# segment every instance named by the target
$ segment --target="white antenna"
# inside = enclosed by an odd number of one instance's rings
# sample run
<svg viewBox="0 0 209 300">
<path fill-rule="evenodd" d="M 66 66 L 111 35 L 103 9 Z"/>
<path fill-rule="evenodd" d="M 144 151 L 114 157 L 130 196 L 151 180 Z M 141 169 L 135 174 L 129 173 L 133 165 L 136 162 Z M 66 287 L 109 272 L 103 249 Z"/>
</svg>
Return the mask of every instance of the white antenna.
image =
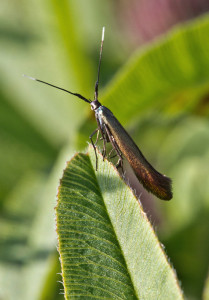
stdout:
<svg viewBox="0 0 209 300">
<path fill-rule="evenodd" d="M 99 61 L 98 70 L 97 80 L 95 84 L 95 95 L 94 100 L 98 100 L 98 91 L 99 79 L 100 73 L 101 61 L 102 57 L 103 45 L 104 39 L 105 27 L 103 27 L 102 30 L 102 37 L 100 51 Z"/>
<path fill-rule="evenodd" d="M 22 76 L 32 80 L 36 81 L 36 79 L 30 76 L 23 74 L 22 75 Z"/>
<path fill-rule="evenodd" d="M 105 28 L 106 27 L 103 27 L 102 32 L 102 43 L 104 40 Z"/>
</svg>

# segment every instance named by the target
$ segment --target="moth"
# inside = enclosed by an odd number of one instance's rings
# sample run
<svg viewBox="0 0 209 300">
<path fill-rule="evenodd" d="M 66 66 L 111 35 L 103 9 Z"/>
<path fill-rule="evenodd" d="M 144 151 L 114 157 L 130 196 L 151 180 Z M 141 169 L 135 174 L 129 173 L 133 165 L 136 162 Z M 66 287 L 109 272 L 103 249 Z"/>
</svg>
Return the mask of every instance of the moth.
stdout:
<svg viewBox="0 0 209 300">
<path fill-rule="evenodd" d="M 159 198 L 163 200 L 170 200 L 172 197 L 172 183 L 170 178 L 160 173 L 149 163 L 131 137 L 128 133 L 109 109 L 101 104 L 98 99 L 98 90 L 100 71 L 103 47 L 105 27 L 103 26 L 98 69 L 97 79 L 95 86 L 94 100 L 90 100 L 78 93 L 75 93 L 38 79 L 31 77 L 28 78 L 48 85 L 64 91 L 77 97 L 90 104 L 91 108 L 94 112 L 97 123 L 97 129 L 89 136 L 94 149 L 96 158 L 96 170 L 98 160 L 96 150 L 96 145 L 100 134 L 103 141 L 103 152 L 102 150 L 103 160 L 107 155 L 106 144 L 111 142 L 112 150 L 115 150 L 118 160 L 116 167 L 121 168 L 123 173 L 124 156 L 132 168 L 139 181 L 144 187 L 148 191 L 152 193 Z M 96 142 L 93 141 L 93 136 L 97 133 Z"/>
</svg>

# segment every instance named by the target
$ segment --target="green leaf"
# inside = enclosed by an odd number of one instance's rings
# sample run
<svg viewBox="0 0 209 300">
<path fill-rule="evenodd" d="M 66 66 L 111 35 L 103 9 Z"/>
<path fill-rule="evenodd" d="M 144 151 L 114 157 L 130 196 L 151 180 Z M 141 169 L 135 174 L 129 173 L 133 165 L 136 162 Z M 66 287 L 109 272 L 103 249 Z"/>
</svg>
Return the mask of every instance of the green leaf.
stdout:
<svg viewBox="0 0 209 300">
<path fill-rule="evenodd" d="M 11 191 L 3 203 L 1 209 L 0 227 L 1 231 L 0 242 L 1 251 L 0 252 L 0 299 L 15 299 L 20 300 L 31 299 L 35 299 L 32 291 L 30 288 L 30 298 L 24 296 L 28 285 L 28 280 L 32 278 L 31 276 L 24 276 L 26 270 L 28 271 L 34 259 L 36 262 L 36 269 L 39 262 L 41 261 L 45 263 L 45 260 L 38 255 L 36 251 L 29 244 L 29 240 L 34 221 L 36 218 L 38 213 L 41 200 L 39 196 L 41 194 L 46 182 L 45 177 L 41 174 L 37 172 L 29 172 L 19 182 Z M 33 287 L 37 289 L 37 282 L 33 280 Z M 34 274 L 34 268 L 29 275 Z"/>
<path fill-rule="evenodd" d="M 0 145 L 1 143 L 0 152 L 0 163 L 1 167 L 0 178 L 0 199 L 3 200 L 6 194 L 11 191 L 11 186 L 14 187 L 25 173 L 34 170 L 47 168 L 53 161 L 56 155 L 57 150 L 44 139 L 41 133 L 36 130 L 21 114 L 10 105 L 8 98 L 0 92 Z"/>
<path fill-rule="evenodd" d="M 66 52 L 66 61 L 69 65 L 69 70 L 73 70 L 74 76 L 79 84 L 80 93 L 86 93 L 90 88 L 93 84 L 93 75 L 92 77 L 93 70 L 91 62 L 88 59 L 87 55 L 84 55 L 84 51 L 82 49 L 82 43 L 79 39 L 79 33 L 77 29 L 78 17 L 75 12 L 75 8 L 77 5 L 74 1 L 70 0 L 66 0 L 62 1 L 53 0 L 51 2 L 54 13 L 56 17 L 60 35 L 62 39 L 62 42 Z M 84 70 L 88 70 L 88 76 L 84 76 Z"/>
<path fill-rule="evenodd" d="M 194 90 L 200 88 L 205 89 L 205 83 L 209 91 L 208 85 L 209 81 L 209 58 L 208 54 L 209 50 L 208 34 L 209 28 L 209 14 L 206 14 L 192 21 L 177 26 L 166 35 L 152 43 L 139 49 L 123 67 L 104 91 L 102 102 L 116 112 L 120 105 L 120 122 L 127 122 L 147 109 L 158 107 L 165 107 L 166 99 L 170 99 L 174 104 L 172 111 L 182 112 L 182 109 L 187 111 L 187 104 L 182 107 L 182 103 L 191 101 L 191 89 L 194 94 Z M 186 98 L 189 93 L 190 99 Z"/>
<path fill-rule="evenodd" d="M 203 293 L 203 300 L 209 300 L 209 274 L 206 279 L 205 285 Z"/>
<path fill-rule="evenodd" d="M 99 155 L 98 171 L 95 173 L 95 155 L 91 146 L 86 154 L 77 153 L 67 165 L 60 183 L 56 210 L 57 228 L 64 286 L 66 299 L 71 299 L 75 297 L 87 299 L 182 299 L 182 293 L 180 289 L 174 272 L 169 264 L 153 230 L 140 204 L 129 187 L 124 182 L 114 167 Z"/>
</svg>

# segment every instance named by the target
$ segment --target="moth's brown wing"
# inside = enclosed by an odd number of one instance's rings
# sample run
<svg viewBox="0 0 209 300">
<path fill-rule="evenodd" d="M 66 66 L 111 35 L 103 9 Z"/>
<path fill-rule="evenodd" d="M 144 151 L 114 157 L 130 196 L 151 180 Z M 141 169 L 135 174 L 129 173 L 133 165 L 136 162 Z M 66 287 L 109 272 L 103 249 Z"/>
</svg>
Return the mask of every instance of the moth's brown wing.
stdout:
<svg viewBox="0 0 209 300">
<path fill-rule="evenodd" d="M 103 121 L 107 125 L 117 144 L 119 148 L 122 153 L 126 158 L 131 166 L 138 179 L 147 190 L 155 195 L 159 198 L 163 200 L 170 200 L 172 197 L 172 183 L 171 179 L 155 170 L 149 162 L 148 162 L 130 136 L 115 117 L 110 110 L 103 106 L 102 114 Z"/>
</svg>

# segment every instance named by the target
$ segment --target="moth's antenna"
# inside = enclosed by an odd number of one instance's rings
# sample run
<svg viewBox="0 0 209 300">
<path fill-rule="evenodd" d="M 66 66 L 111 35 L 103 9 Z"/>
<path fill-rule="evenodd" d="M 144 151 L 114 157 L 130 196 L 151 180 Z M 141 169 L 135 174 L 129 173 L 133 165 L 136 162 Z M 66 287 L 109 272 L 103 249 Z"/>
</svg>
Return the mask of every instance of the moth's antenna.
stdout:
<svg viewBox="0 0 209 300">
<path fill-rule="evenodd" d="M 69 91 L 65 89 L 54 85 L 38 79 L 28 76 L 24 74 L 23 75 L 23 76 L 35 81 L 48 85 L 55 88 L 59 89 L 63 91 L 71 94 L 83 100 L 88 103 L 91 103 L 91 101 L 87 99 L 83 96 L 77 93 L 74 93 Z"/>
<path fill-rule="evenodd" d="M 95 96 L 94 100 L 98 100 L 98 91 L 99 79 L 100 73 L 101 61 L 103 48 L 104 36 L 105 31 L 105 27 L 103 27 L 102 32 L 102 37 L 101 42 L 100 53 L 99 60 L 98 71 L 97 80 L 95 84 Z"/>
</svg>

